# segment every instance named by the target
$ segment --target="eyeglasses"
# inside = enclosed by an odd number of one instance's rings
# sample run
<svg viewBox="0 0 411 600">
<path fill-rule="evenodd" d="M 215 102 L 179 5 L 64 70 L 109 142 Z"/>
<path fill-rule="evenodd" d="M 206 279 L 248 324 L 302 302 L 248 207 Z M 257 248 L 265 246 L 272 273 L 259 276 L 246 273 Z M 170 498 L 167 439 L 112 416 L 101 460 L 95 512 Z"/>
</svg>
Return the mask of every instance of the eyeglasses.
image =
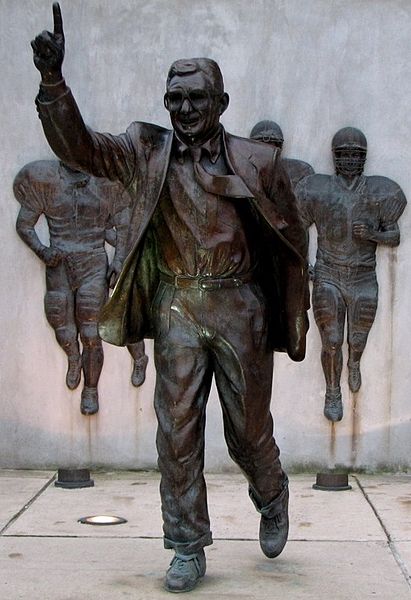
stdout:
<svg viewBox="0 0 411 600">
<path fill-rule="evenodd" d="M 193 90 L 188 92 L 176 91 L 167 92 L 164 96 L 164 104 L 167 110 L 174 112 L 180 110 L 185 100 L 187 99 L 195 110 L 204 110 L 208 105 L 211 98 L 221 96 L 221 93 L 211 93 L 205 90 Z"/>
</svg>

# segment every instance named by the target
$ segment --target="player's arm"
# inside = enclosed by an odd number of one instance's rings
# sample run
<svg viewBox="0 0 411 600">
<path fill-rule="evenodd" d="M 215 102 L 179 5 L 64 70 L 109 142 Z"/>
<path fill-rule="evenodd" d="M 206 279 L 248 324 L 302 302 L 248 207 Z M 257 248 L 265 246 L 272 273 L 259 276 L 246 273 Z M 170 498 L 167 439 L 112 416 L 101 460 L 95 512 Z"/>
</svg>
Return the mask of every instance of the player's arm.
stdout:
<svg viewBox="0 0 411 600">
<path fill-rule="evenodd" d="M 113 247 L 115 247 L 117 242 L 117 235 L 115 229 L 111 226 L 111 227 L 106 229 L 105 232 L 105 240 L 107 243 Z"/>
<path fill-rule="evenodd" d="M 127 241 L 130 219 L 130 209 L 126 207 L 112 215 L 112 221 L 115 228 L 116 236 L 115 253 L 108 271 L 108 278 L 110 287 L 114 287 L 115 284 L 121 271 L 122 266 L 126 257 L 127 247 Z"/>
<path fill-rule="evenodd" d="M 39 238 L 35 230 L 35 225 L 38 220 L 40 215 L 34 211 L 26 207 L 22 206 L 17 217 L 16 228 L 17 232 L 20 237 L 26 244 L 46 265 L 46 266 L 53 267 L 60 263 L 64 256 L 63 252 L 56 248 L 49 247 L 43 244 Z"/>
<path fill-rule="evenodd" d="M 353 234 L 355 238 L 371 241 L 380 244 L 393 247 L 398 246 L 400 242 L 400 230 L 398 225 L 398 221 L 404 210 L 407 202 L 404 194 L 400 186 L 388 178 L 382 177 L 372 177 L 370 180 L 373 186 L 378 188 L 380 217 L 378 227 L 374 227 L 368 223 L 363 221 L 358 221 L 353 224 Z"/>
<path fill-rule="evenodd" d="M 375 229 L 367 223 L 357 222 L 353 224 L 353 234 L 355 238 L 393 247 L 398 246 L 400 242 L 400 232 L 397 222 L 385 226 L 381 229 Z"/>
<path fill-rule="evenodd" d="M 308 188 L 307 183 L 311 181 L 311 180 L 304 177 L 297 184 L 295 188 L 295 194 L 300 218 L 305 229 L 307 232 L 309 228 L 314 222 L 314 218 L 312 213 L 312 209 L 313 199 Z"/>
</svg>

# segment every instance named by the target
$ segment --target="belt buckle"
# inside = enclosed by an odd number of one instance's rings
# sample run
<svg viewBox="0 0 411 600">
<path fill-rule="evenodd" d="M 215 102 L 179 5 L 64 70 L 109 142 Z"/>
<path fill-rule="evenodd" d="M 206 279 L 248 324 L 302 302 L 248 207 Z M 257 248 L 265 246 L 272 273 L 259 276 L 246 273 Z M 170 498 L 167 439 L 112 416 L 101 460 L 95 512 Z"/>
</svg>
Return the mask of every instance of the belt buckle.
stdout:
<svg viewBox="0 0 411 600">
<path fill-rule="evenodd" d="M 215 279 L 205 277 L 198 279 L 198 286 L 201 290 L 208 291 L 217 290 L 221 289 L 222 285 L 221 282 L 220 282 Z"/>
<path fill-rule="evenodd" d="M 174 276 L 174 280 L 173 283 L 174 287 L 178 288 L 179 289 L 186 287 L 184 284 L 184 280 L 187 280 L 187 276 L 180 274 L 178 274 Z"/>
</svg>

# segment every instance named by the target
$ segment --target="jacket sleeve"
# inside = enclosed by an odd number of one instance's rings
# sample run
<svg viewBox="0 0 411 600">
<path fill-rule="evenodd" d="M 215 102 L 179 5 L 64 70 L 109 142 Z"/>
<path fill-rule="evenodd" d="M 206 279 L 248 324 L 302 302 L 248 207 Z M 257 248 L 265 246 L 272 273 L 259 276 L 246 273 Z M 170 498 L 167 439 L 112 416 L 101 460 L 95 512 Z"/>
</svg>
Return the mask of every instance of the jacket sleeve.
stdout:
<svg viewBox="0 0 411 600">
<path fill-rule="evenodd" d="M 86 126 L 73 96 L 70 90 L 63 81 L 53 95 L 42 93 L 42 86 L 40 86 L 40 92 L 36 99 L 36 105 L 45 135 L 53 151 L 62 161 L 70 166 L 98 177 L 105 177 L 111 180 L 118 180 L 125 186 L 129 185 L 133 177 L 136 166 L 136 160 L 134 148 L 128 132 L 117 136 L 95 132 Z"/>
</svg>

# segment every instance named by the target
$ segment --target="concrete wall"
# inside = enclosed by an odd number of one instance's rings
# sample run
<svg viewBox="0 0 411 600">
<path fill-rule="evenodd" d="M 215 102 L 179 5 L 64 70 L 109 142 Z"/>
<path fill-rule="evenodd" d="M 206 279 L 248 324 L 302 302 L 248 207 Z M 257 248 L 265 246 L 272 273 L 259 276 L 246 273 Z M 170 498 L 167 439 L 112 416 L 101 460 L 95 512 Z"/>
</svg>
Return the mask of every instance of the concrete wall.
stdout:
<svg viewBox="0 0 411 600">
<path fill-rule="evenodd" d="M 281 123 L 286 139 L 284 155 L 309 161 L 317 172 L 332 173 L 330 141 L 334 131 L 348 124 L 360 127 L 370 141 L 366 174 L 381 174 L 396 180 L 410 196 L 411 80 L 409 66 L 411 7 L 409 0 L 184 0 L 61 0 L 67 43 L 65 75 L 76 96 L 86 121 L 101 131 L 122 132 L 134 118 L 168 125 L 162 99 L 167 68 L 174 59 L 190 56 L 210 56 L 220 63 L 232 104 L 222 120 L 229 131 L 246 137 L 255 121 L 269 117 Z M 40 30 L 52 27 L 51 0 L 0 0 L 1 30 L 1 152 L 2 291 L 0 300 L 1 332 L 0 466 L 17 468 L 80 465 L 133 468 L 155 466 L 155 420 L 152 403 L 155 373 L 150 359 L 147 383 L 138 391 L 128 382 L 132 364 L 126 350 L 105 346 L 105 366 L 100 382 L 100 413 L 90 419 L 79 414 L 80 389 L 71 393 L 64 385 L 66 361 L 43 314 L 44 268 L 13 231 L 18 208 L 11 189 L 14 174 L 28 161 L 52 157 L 33 107 L 39 76 L 32 64 L 30 41 Z M 319 359 L 319 335 L 311 315 L 307 357 L 303 364 L 293 364 L 285 355 L 276 355 L 272 408 L 276 424 L 276 434 L 287 468 L 346 466 L 357 468 L 409 468 L 411 464 L 411 361 L 409 357 L 411 277 L 408 266 L 411 258 L 411 212 L 407 208 L 401 220 L 402 241 L 399 248 L 378 250 L 379 308 L 363 360 L 363 386 L 354 403 L 344 377 L 345 419 L 334 427 L 322 416 L 324 385 Z M 220 409 L 214 389 L 208 408 L 207 464 L 210 469 L 232 469 L 223 440 Z"/>
</svg>

